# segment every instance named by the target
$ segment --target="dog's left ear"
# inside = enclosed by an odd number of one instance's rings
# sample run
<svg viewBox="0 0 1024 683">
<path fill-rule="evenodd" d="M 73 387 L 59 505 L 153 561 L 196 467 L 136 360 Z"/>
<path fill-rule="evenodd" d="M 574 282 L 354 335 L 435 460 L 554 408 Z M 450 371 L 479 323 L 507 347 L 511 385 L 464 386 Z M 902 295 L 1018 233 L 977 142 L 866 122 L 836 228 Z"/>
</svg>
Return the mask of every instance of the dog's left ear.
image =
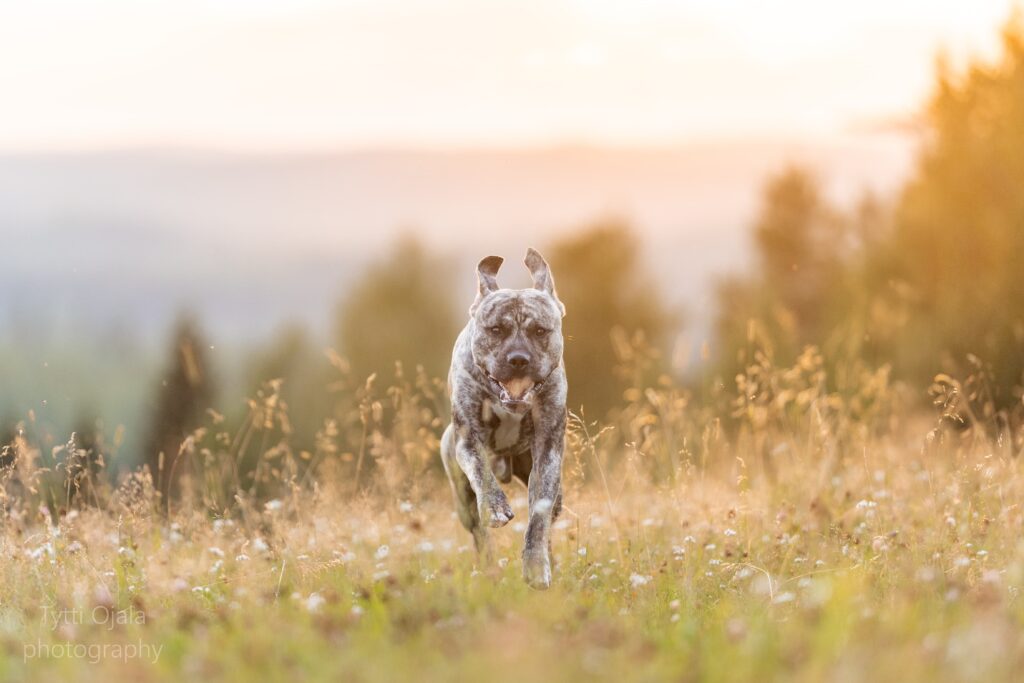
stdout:
<svg viewBox="0 0 1024 683">
<path fill-rule="evenodd" d="M 490 293 L 498 290 L 498 286 L 496 277 L 499 269 L 503 262 L 502 258 L 498 256 L 488 256 L 480 261 L 477 268 L 478 284 L 478 293 L 474 301 L 469 310 L 470 316 L 474 315 L 476 310 L 484 298 Z"/>
<path fill-rule="evenodd" d="M 536 289 L 543 291 L 550 295 L 556 303 L 563 317 L 566 315 L 565 307 L 559 299 L 556 292 L 553 277 L 548 264 L 544 258 L 534 248 L 528 248 L 524 262 L 531 274 Z"/>
</svg>

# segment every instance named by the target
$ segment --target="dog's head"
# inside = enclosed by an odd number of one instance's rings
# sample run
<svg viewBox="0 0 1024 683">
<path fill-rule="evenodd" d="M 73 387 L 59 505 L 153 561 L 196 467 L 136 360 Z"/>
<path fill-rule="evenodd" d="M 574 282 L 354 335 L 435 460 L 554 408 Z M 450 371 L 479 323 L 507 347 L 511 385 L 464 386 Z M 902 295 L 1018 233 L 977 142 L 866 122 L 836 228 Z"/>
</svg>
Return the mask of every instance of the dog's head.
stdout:
<svg viewBox="0 0 1024 683">
<path fill-rule="evenodd" d="M 478 264 L 479 292 L 469 311 L 473 322 L 472 351 L 475 362 L 484 371 L 503 404 L 508 408 L 521 409 L 531 405 L 536 390 L 560 364 L 563 350 L 561 322 L 566 310 L 557 297 L 549 265 L 537 251 L 528 249 L 525 261 L 534 281 L 534 288 L 520 290 L 500 289 L 495 278 L 503 261 L 501 257 L 489 256 Z"/>
</svg>

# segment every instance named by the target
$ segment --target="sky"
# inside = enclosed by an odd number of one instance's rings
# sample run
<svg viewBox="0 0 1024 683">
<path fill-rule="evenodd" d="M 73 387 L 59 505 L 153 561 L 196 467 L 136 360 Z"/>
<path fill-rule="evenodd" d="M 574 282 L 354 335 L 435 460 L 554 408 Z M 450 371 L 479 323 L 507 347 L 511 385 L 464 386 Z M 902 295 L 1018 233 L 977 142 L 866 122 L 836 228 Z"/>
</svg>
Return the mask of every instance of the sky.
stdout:
<svg viewBox="0 0 1024 683">
<path fill-rule="evenodd" d="M 837 136 L 907 121 L 929 95 L 940 50 L 955 63 L 996 53 L 999 27 L 1010 14 L 1013 0 L 861 0 L 855 3 L 818 0 L 700 0 L 607 2 L 603 0 L 340 0 L 221 0 L 216 2 L 137 0 L 0 0 L 0 151 L 56 150 L 146 146 L 265 150 L 388 147 L 509 147 L 556 144 L 663 145 L 705 140 Z"/>
</svg>

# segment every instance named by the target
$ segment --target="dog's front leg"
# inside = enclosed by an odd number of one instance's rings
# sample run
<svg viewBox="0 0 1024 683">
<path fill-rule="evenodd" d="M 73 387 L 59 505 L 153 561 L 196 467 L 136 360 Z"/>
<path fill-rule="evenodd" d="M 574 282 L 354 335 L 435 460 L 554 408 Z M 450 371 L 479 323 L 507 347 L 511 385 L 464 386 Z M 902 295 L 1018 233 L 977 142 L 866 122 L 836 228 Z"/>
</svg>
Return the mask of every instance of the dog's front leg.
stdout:
<svg viewBox="0 0 1024 683">
<path fill-rule="evenodd" d="M 565 435 L 565 412 L 563 408 L 539 424 L 534 440 L 533 461 L 528 487 L 529 520 L 526 532 L 523 554 L 523 577 L 531 587 L 541 589 L 549 588 L 551 581 L 551 527 L 561 508 L 561 474 Z"/>
<path fill-rule="evenodd" d="M 467 478 L 476 497 L 480 522 L 485 527 L 501 527 L 508 523 L 514 515 L 506 497 L 489 465 L 481 438 L 471 427 L 464 425 L 458 431 L 456 447 L 456 460 Z"/>
</svg>

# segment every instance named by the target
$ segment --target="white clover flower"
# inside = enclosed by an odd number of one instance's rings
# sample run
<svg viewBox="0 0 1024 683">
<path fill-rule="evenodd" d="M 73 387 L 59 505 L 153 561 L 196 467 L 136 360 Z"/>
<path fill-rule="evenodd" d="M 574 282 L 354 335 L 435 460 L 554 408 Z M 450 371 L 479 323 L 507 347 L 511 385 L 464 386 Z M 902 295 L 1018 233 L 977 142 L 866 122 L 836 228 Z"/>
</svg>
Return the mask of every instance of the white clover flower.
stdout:
<svg viewBox="0 0 1024 683">
<path fill-rule="evenodd" d="M 737 535 L 737 533 L 734 529 L 730 528 L 728 528 L 723 532 L 725 536 L 729 537 L 733 537 Z"/>
<path fill-rule="evenodd" d="M 411 502 L 407 501 L 401 501 L 398 506 L 401 513 L 411 513 L 414 508 Z"/>
<path fill-rule="evenodd" d="M 632 573 L 630 576 L 630 583 L 633 588 L 638 588 L 643 586 L 647 584 L 652 580 L 650 576 L 647 576 L 636 573 Z"/>
<path fill-rule="evenodd" d="M 390 550 L 389 546 L 385 544 L 378 547 L 374 555 L 376 560 L 382 560 L 388 557 Z"/>
<path fill-rule="evenodd" d="M 317 612 L 326 601 L 319 593 L 314 592 L 309 595 L 305 602 L 306 609 L 310 612 Z"/>
<path fill-rule="evenodd" d="M 245 562 L 250 560 L 249 556 L 245 554 L 240 554 L 235 557 L 235 561 L 238 562 Z"/>
<path fill-rule="evenodd" d="M 216 546 L 208 547 L 208 552 L 213 555 L 219 558 L 223 558 L 224 554 L 223 550 Z"/>
<path fill-rule="evenodd" d="M 434 550 L 434 545 L 429 541 L 424 541 L 417 545 L 417 551 L 424 554 L 432 553 Z"/>
<path fill-rule="evenodd" d="M 267 512 L 273 512 L 281 509 L 283 505 L 282 501 L 278 499 L 273 499 L 265 503 L 264 507 Z"/>
<path fill-rule="evenodd" d="M 588 552 L 586 546 L 582 546 L 584 547 L 580 547 L 577 551 L 578 556 L 582 557 L 586 557 Z"/>
<path fill-rule="evenodd" d="M 772 601 L 773 604 L 782 604 L 786 603 L 791 602 L 796 598 L 795 594 L 791 592 L 784 592 L 775 596 Z"/>
<path fill-rule="evenodd" d="M 51 558 L 53 558 L 55 554 L 52 543 L 48 542 L 41 545 L 35 549 L 30 551 L 26 551 L 29 557 L 34 560 L 40 560 L 45 555 Z"/>
<path fill-rule="evenodd" d="M 990 569 L 983 572 L 981 578 L 982 582 L 992 584 L 998 584 L 1001 580 L 1001 576 L 999 570 Z"/>
</svg>

